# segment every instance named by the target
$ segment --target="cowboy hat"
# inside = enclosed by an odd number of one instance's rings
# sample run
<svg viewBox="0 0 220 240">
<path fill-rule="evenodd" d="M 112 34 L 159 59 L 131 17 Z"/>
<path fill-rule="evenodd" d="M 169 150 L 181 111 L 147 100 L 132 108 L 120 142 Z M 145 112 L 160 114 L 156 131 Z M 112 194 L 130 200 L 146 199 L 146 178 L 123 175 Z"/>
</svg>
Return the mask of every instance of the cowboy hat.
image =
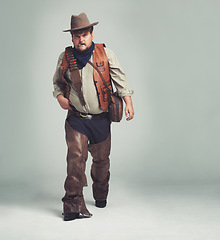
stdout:
<svg viewBox="0 0 220 240">
<path fill-rule="evenodd" d="M 84 13 L 82 13 L 78 15 L 72 15 L 71 18 L 71 29 L 62 31 L 64 32 L 68 32 L 71 31 L 80 30 L 86 28 L 91 27 L 98 24 L 98 22 L 95 22 L 91 24 L 90 23 L 86 14 Z"/>
</svg>

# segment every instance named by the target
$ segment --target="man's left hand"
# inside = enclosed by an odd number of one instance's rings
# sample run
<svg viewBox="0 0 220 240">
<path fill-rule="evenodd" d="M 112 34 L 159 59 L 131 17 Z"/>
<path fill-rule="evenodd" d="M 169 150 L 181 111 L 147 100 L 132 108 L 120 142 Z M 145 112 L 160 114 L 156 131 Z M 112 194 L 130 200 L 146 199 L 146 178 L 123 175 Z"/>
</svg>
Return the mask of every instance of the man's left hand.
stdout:
<svg viewBox="0 0 220 240">
<path fill-rule="evenodd" d="M 125 105 L 125 110 L 126 120 L 128 121 L 134 118 L 134 111 L 131 97 L 130 96 L 126 96 L 122 98 L 124 99 L 126 106 Z"/>
</svg>

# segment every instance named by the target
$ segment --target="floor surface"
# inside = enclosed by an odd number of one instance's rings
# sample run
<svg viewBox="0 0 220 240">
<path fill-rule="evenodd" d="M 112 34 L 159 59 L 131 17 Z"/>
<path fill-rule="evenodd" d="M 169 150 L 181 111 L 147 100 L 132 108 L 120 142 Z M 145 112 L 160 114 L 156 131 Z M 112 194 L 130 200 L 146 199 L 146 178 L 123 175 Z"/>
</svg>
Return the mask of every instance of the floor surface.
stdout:
<svg viewBox="0 0 220 240">
<path fill-rule="evenodd" d="M 62 205 L 60 199 L 62 194 L 60 182 L 54 185 L 48 183 L 43 187 L 29 188 L 24 185 L 4 185 L 1 192 L 0 211 L 0 240 L 7 240 L 73 240 L 132 240 L 136 239 L 141 240 L 220 240 L 220 191 L 219 186 L 215 185 L 173 186 L 169 185 L 149 186 L 139 189 L 138 185 L 134 185 L 123 183 L 119 183 L 115 181 L 111 183 L 111 189 L 108 201 L 108 206 L 104 209 L 95 208 L 91 193 L 91 187 L 86 188 L 85 194 L 87 206 L 91 213 L 93 213 L 93 217 L 89 219 L 82 219 L 66 222 L 62 221 Z M 50 191 L 47 190 L 50 185 Z"/>
</svg>

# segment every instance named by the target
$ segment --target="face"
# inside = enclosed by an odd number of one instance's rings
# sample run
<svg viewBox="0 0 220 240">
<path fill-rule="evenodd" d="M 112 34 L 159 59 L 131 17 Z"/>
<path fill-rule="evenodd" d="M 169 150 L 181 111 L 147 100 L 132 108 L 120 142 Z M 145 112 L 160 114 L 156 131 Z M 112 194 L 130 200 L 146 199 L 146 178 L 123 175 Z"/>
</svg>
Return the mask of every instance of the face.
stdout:
<svg viewBox="0 0 220 240">
<path fill-rule="evenodd" d="M 73 43 L 75 48 L 79 51 L 83 52 L 84 51 L 85 51 L 91 47 L 93 39 L 93 33 L 91 33 L 88 31 L 83 31 L 79 33 L 73 33 L 72 40 Z"/>
</svg>

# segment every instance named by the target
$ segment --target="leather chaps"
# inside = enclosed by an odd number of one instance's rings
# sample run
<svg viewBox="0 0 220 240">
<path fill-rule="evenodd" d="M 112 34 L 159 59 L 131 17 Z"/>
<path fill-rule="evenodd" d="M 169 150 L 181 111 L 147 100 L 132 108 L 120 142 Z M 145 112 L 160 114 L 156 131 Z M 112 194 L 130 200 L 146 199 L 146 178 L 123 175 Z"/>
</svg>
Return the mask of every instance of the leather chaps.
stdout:
<svg viewBox="0 0 220 240">
<path fill-rule="evenodd" d="M 72 128 L 67 121 L 65 122 L 66 140 L 68 149 L 67 154 L 67 176 L 64 185 L 65 195 L 62 199 L 63 203 L 63 212 L 66 213 L 72 212 L 79 213 L 84 217 L 88 217 L 93 216 L 86 207 L 83 195 L 83 187 L 87 185 L 87 181 L 85 173 L 86 166 L 86 162 L 88 157 L 88 151 L 90 152 L 93 159 L 91 170 L 91 175 L 93 182 L 93 196 L 95 200 L 106 200 L 108 194 L 110 173 L 109 170 L 110 166 L 110 162 L 109 158 L 111 145 L 111 135 L 109 134 L 108 138 L 104 141 L 100 143 L 96 144 L 92 144 L 88 146 L 88 138 L 84 134 L 80 133 Z"/>
</svg>

